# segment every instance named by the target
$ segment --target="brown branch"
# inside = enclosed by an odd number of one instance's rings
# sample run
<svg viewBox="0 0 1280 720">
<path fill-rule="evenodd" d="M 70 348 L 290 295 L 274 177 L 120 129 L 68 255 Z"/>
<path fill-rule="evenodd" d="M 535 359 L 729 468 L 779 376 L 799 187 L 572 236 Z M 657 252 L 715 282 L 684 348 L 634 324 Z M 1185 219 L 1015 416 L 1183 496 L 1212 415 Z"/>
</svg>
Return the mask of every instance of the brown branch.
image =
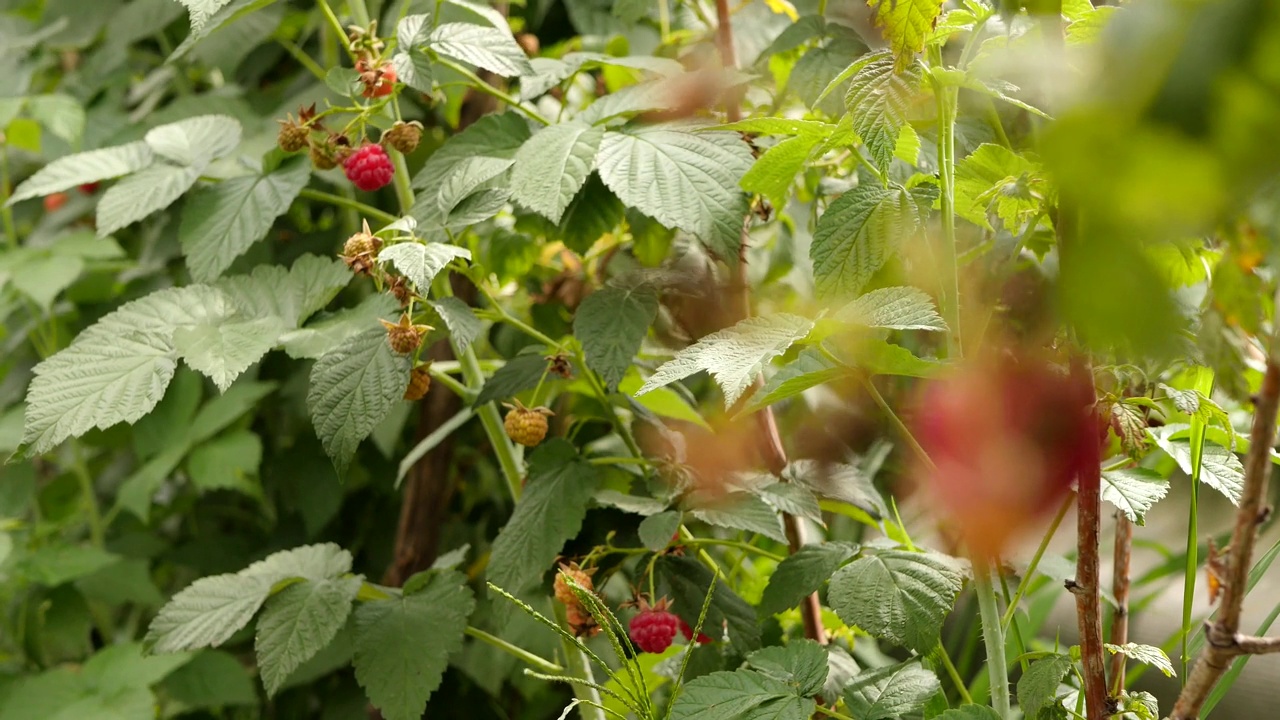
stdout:
<svg viewBox="0 0 1280 720">
<path fill-rule="evenodd" d="M 1079 476 L 1078 511 L 1078 552 L 1077 573 L 1072 591 L 1075 595 L 1081 643 L 1081 653 L 1087 716 L 1088 720 L 1103 720 L 1109 716 L 1107 704 L 1106 672 L 1103 651 L 1099 580 L 1099 552 L 1101 475 L 1099 466 Z"/>
<path fill-rule="evenodd" d="M 1245 462 L 1244 484 L 1230 546 L 1230 557 L 1218 619 L 1205 627 L 1206 646 L 1182 690 L 1170 715 L 1170 720 L 1195 720 L 1207 696 L 1228 669 L 1234 657 L 1249 652 L 1280 652 L 1280 639 L 1254 638 L 1238 634 L 1243 602 L 1248 588 L 1248 577 L 1259 524 L 1265 519 L 1264 497 L 1271 474 L 1270 454 L 1275 442 L 1276 418 L 1280 402 L 1280 336 L 1272 340 L 1261 390 L 1255 401 L 1255 411 L 1251 434 L 1251 446 Z"/>
<path fill-rule="evenodd" d="M 771 408 L 767 407 L 756 413 L 762 456 L 765 464 L 775 476 L 780 476 L 788 463 L 788 458 L 777 427 L 776 419 Z M 750 210 L 744 219 L 740 235 L 737 262 L 732 268 L 731 289 L 736 297 L 738 307 L 737 318 L 744 319 L 752 315 L 750 292 L 746 272 L 747 252 L 752 215 Z M 733 41 L 728 0 L 716 0 L 717 27 L 717 42 L 723 67 L 730 69 L 737 67 Z M 821 605 L 817 593 L 812 593 L 801 602 L 801 612 L 806 637 L 823 644 L 828 641 L 821 620 Z M 806 543 L 804 527 L 798 518 L 788 513 L 783 513 L 784 527 L 790 552 L 794 553 Z M 725 100 L 726 117 L 732 123 L 741 118 L 737 97 L 731 96 Z M 753 384 L 753 392 L 763 386 L 763 378 L 758 375 Z"/>
<path fill-rule="evenodd" d="M 1129 619 L 1130 571 L 1132 549 L 1133 525 L 1123 511 L 1116 510 L 1116 524 L 1112 588 L 1116 603 L 1116 608 L 1113 616 L 1111 632 L 1111 644 L 1122 646 L 1128 642 Z M 1118 695 L 1125 685 L 1126 662 L 1127 658 L 1121 653 L 1115 653 L 1111 659 L 1111 688 L 1113 695 Z"/>
</svg>

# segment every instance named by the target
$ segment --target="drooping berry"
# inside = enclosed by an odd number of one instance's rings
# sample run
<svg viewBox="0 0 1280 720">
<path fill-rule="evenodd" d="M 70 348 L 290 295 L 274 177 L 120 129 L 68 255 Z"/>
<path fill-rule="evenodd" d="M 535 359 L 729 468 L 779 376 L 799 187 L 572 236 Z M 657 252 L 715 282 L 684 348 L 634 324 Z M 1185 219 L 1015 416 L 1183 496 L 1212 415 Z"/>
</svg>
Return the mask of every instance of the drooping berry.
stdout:
<svg viewBox="0 0 1280 720">
<path fill-rule="evenodd" d="M 310 143 L 309 153 L 309 157 L 312 163 L 313 167 L 319 170 L 328 170 L 337 166 L 337 161 L 333 154 L 331 149 L 325 144 L 317 142 Z"/>
<path fill-rule="evenodd" d="M 548 429 L 547 416 L 552 415 L 552 411 L 544 407 L 534 408 L 528 408 L 524 406 L 517 400 L 515 405 L 507 405 L 511 408 L 504 420 L 504 428 L 508 436 L 514 441 L 526 447 L 533 447 L 539 444 L 546 436 Z"/>
<path fill-rule="evenodd" d="M 416 401 L 422 399 L 426 394 L 430 388 L 431 380 L 429 369 L 429 365 L 425 365 L 416 367 L 411 370 L 409 384 L 402 398 L 407 401 Z"/>
<path fill-rule="evenodd" d="M 344 247 L 340 257 L 356 274 L 368 274 L 375 263 L 377 253 L 382 245 L 382 241 L 372 234 L 366 219 L 361 231 L 353 235 L 344 243 Z"/>
<path fill-rule="evenodd" d="M 419 144 L 423 130 L 421 123 L 414 121 L 407 123 L 398 120 L 394 125 L 383 133 L 381 138 L 384 143 L 404 154 L 412 153 Z"/>
<path fill-rule="evenodd" d="M 387 292 L 397 299 L 401 307 L 407 307 L 415 294 L 404 276 L 396 275 L 388 275 L 387 280 Z"/>
<path fill-rule="evenodd" d="M 296 123 L 290 116 L 285 120 L 279 120 L 280 128 L 277 139 L 278 145 L 283 151 L 291 153 L 300 151 L 309 145 L 309 132 L 307 128 Z"/>
<path fill-rule="evenodd" d="M 68 194 L 64 192 L 57 192 L 43 197 L 43 206 L 46 211 L 51 213 L 61 208 L 68 202 L 69 198 Z"/>
<path fill-rule="evenodd" d="M 1008 355 L 975 357 L 949 377 L 932 382 L 923 392 L 916 414 L 916 435 L 933 465 L 916 469 L 929 498 L 946 518 L 968 553 L 981 557 L 999 556 L 1007 543 L 1061 505 L 1080 473 L 1098 471 L 1100 448 L 1092 379 L 1085 373 L 1063 371 L 1044 359 L 1027 352 L 1019 357 Z"/>
<path fill-rule="evenodd" d="M 372 191 L 382 188 L 391 182 L 395 171 L 384 149 L 378 144 L 366 144 L 351 154 L 344 162 L 344 169 L 347 177 L 359 190 Z"/>
<path fill-rule="evenodd" d="M 594 590 L 591 574 L 594 570 L 582 570 L 576 563 L 560 564 L 553 586 L 555 598 L 567 607 L 582 605 L 565 578 L 570 579 L 580 587 L 589 592 Z"/>
<path fill-rule="evenodd" d="M 693 631 L 692 627 L 681 618 L 677 617 L 679 629 L 682 636 L 687 640 L 691 640 Z M 697 640 L 697 644 L 708 644 L 715 641 L 705 633 L 699 632 Z"/>
<path fill-rule="evenodd" d="M 368 63 L 363 61 L 357 65 L 360 81 L 365 85 L 362 95 L 367 98 L 383 97 L 392 93 L 397 80 L 396 72 L 390 64 L 384 64 L 371 68 Z"/>
<path fill-rule="evenodd" d="M 432 329 L 430 326 L 413 324 L 408 314 L 402 314 L 399 323 L 392 323 L 380 319 L 381 324 L 387 329 L 388 342 L 393 350 L 399 354 L 406 355 L 413 353 L 421 344 L 423 336 Z"/>
<path fill-rule="evenodd" d="M 655 653 L 662 653 L 671 645 L 678 630 L 679 620 L 676 615 L 669 611 L 667 602 L 664 598 L 650 608 L 641 599 L 639 613 L 632 618 L 629 624 L 629 634 L 634 643 L 642 652 Z"/>
</svg>

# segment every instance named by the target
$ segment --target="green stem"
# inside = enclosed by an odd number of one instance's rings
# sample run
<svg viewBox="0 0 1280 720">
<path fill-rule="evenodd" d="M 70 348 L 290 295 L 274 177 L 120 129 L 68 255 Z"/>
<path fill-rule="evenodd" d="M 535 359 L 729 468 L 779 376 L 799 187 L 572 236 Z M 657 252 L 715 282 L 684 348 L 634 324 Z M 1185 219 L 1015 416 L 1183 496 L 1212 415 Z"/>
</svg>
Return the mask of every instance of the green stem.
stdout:
<svg viewBox="0 0 1280 720">
<path fill-rule="evenodd" d="M 581 649 L 562 635 L 561 639 L 562 649 L 565 655 L 568 674 L 586 681 L 582 683 L 576 683 L 572 685 L 575 697 L 582 701 L 579 707 L 579 713 L 582 720 L 604 720 L 606 714 L 601 710 L 602 700 L 600 694 L 593 686 L 595 683 L 593 673 L 588 659 Z M 566 624 L 565 609 L 561 604 L 555 603 L 556 618 L 562 628 Z"/>
<path fill-rule="evenodd" d="M 594 465 L 616 465 L 639 464 L 647 464 L 648 460 L 642 457 L 626 456 L 615 456 L 613 457 L 600 457 L 590 458 L 588 462 Z"/>
<path fill-rule="evenodd" d="M 406 161 L 402 153 L 397 150 L 392 149 L 389 154 L 395 171 L 393 184 L 402 215 L 408 215 L 414 203 L 414 197 Z"/>
<path fill-rule="evenodd" d="M 835 720 L 855 720 L 852 717 L 823 706 L 819 706 L 815 709 L 822 714 Z"/>
<path fill-rule="evenodd" d="M 73 472 L 78 480 L 88 514 L 88 521 L 91 540 L 95 547 L 104 547 L 105 539 L 104 525 L 91 474 L 83 457 L 81 444 L 77 441 L 73 441 Z"/>
<path fill-rule="evenodd" d="M 0 217 L 2 221 L 9 248 L 15 250 L 18 246 L 18 238 L 12 209 L 8 204 L 12 191 L 7 141 L 0 137 L 0 167 Z"/>
<path fill-rule="evenodd" d="M 937 144 L 940 172 L 942 241 L 940 250 L 941 272 L 943 287 L 941 295 L 943 316 L 949 327 L 947 335 L 947 356 L 955 360 L 962 356 L 962 350 L 959 305 L 959 276 L 956 245 L 956 221 L 954 187 L 954 137 L 957 106 L 957 89 L 935 81 L 934 87 L 939 125 Z M 931 62 L 936 67 L 942 68 L 941 48 L 933 47 L 930 51 Z"/>
<path fill-rule="evenodd" d="M 696 538 L 683 540 L 682 544 L 695 547 L 702 546 L 714 546 L 729 547 L 752 553 L 780 562 L 785 557 L 744 542 L 732 540 L 713 538 Z"/>
<path fill-rule="evenodd" d="M 521 459 L 517 456 L 515 448 L 504 429 L 502 419 L 496 407 L 491 401 L 477 409 L 477 414 L 496 454 L 510 493 L 513 500 L 518 500 L 521 495 L 523 472 Z M 455 354 L 459 359 L 467 385 L 478 390 L 484 384 L 484 376 L 471 346 L 462 351 L 450 337 L 450 342 Z"/>
<path fill-rule="evenodd" d="M 465 634 L 513 656 L 529 665 L 548 673 L 560 673 L 565 669 L 559 665 L 475 627 L 467 626 L 465 630 Z"/>
<path fill-rule="evenodd" d="M 508 93 L 486 82 L 466 67 L 442 56 L 436 56 L 436 61 L 440 64 L 451 69 L 464 76 L 472 87 L 479 91 L 490 95 L 498 99 L 535 121 L 543 125 L 550 125 L 551 122 L 532 109 L 527 107 L 516 98 Z"/>
<path fill-rule="evenodd" d="M 939 644 L 938 649 L 939 658 L 945 669 L 948 675 L 957 689 L 963 702 L 971 705 L 974 701 L 968 689 L 943 644 Z"/>
<path fill-rule="evenodd" d="M 289 40 L 281 38 L 277 38 L 276 43 L 296 60 L 309 72 L 320 81 L 324 82 L 326 78 L 326 71 L 304 51 L 293 42 Z"/>
<path fill-rule="evenodd" d="M 1192 467 L 1188 515 L 1182 620 L 1180 631 L 1181 661 L 1180 685 L 1185 686 L 1189 668 L 1189 643 L 1193 627 L 1192 612 L 1197 581 L 1198 565 L 1198 489 L 1201 471 L 1201 463 L 1206 430 L 1206 423 L 1193 416 L 1191 420 L 1192 435 L 1190 439 Z M 1213 391 L 1214 373 L 1206 368 L 1198 368 L 1192 386 L 1206 396 Z"/>
<path fill-rule="evenodd" d="M 350 0 L 348 3 L 348 9 L 352 16 L 353 22 L 363 28 L 368 28 L 371 23 L 370 15 L 365 0 Z"/>
<path fill-rule="evenodd" d="M 354 65 L 356 58 L 347 39 L 347 31 L 342 27 L 341 23 L 326 0 L 319 0 L 319 4 L 332 32 L 336 35 L 336 38 L 346 51 L 351 59 Z"/>
<path fill-rule="evenodd" d="M 1020 581 L 1001 621 L 1001 627 L 1006 630 L 1011 623 L 1016 610 L 1030 583 L 1041 560 L 1058 528 L 1075 500 L 1075 494 L 1071 493 L 1064 500 L 1057 513 L 1042 538 L 1023 576 Z"/>
<path fill-rule="evenodd" d="M 477 393 L 459 382 L 442 370 L 437 369 L 434 362 L 429 369 L 430 374 L 434 380 L 439 382 L 448 388 L 466 402 L 473 402 Z"/>
<path fill-rule="evenodd" d="M 644 460 L 644 455 L 630 429 L 618 414 L 617 410 L 609 400 L 607 391 L 593 371 L 587 368 L 584 354 L 579 347 L 576 356 L 580 366 L 584 369 L 583 373 L 597 398 L 608 411 L 611 422 L 633 456 L 638 460 Z"/>
<path fill-rule="evenodd" d="M 334 194 L 308 188 L 304 188 L 300 193 L 300 197 L 326 203 L 339 207 L 352 210 L 370 218 L 379 220 L 385 223 L 393 222 L 397 220 L 396 216 L 361 202 Z"/>
<path fill-rule="evenodd" d="M 987 668 L 989 680 L 992 706 L 1001 720 L 1009 720 L 1011 706 L 1004 634 L 991 575 L 991 568 L 987 560 L 975 559 L 974 566 L 974 588 L 977 599 L 987 657 Z"/>
<path fill-rule="evenodd" d="M 877 405 L 887 417 L 902 437 L 919 457 L 924 462 L 931 468 L 935 466 L 928 454 L 916 439 L 906 424 L 902 421 L 868 377 L 862 375 L 861 380 L 864 387 Z"/>
</svg>

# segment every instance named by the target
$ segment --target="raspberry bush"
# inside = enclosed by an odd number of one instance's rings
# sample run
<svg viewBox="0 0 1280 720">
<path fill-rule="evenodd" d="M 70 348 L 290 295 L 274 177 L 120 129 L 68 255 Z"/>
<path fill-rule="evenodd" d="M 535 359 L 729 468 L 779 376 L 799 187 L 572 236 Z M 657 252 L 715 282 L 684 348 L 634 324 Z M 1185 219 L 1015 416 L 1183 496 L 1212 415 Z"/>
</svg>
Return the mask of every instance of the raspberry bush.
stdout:
<svg viewBox="0 0 1280 720">
<path fill-rule="evenodd" d="M 679 720 L 923 718 L 947 720 L 1268 717 L 1241 687 L 1269 671 L 1251 657 L 1280 648 L 1267 634 L 1276 554 L 1268 505 L 1280 387 L 1275 300 L 1280 229 L 1270 128 L 1280 126 L 1275 50 L 1280 14 L 1264 0 L 1210 2 L 698 0 L 643 2 L 16 0 L 0 10 L 0 531 L 0 720 L 423 717 Z"/>
</svg>

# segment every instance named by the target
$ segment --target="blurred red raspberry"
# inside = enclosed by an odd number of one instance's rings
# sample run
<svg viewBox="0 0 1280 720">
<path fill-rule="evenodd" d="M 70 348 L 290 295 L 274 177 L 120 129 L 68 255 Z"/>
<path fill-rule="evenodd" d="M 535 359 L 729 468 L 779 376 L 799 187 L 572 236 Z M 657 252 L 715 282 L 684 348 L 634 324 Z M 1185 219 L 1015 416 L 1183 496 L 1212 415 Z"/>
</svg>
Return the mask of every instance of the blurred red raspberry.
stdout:
<svg viewBox="0 0 1280 720">
<path fill-rule="evenodd" d="M 974 557 L 997 557 L 1011 540 L 1062 503 L 1080 472 L 1097 472 L 1100 450 L 1091 379 L 1079 374 L 1068 374 L 1040 358 L 982 358 L 927 386 L 916 414 L 916 435 L 935 466 L 920 468 L 918 474 L 928 495 Z"/>
<path fill-rule="evenodd" d="M 46 211 L 51 213 L 59 209 L 67 203 L 69 198 L 68 194 L 64 192 L 57 192 L 43 197 L 43 205 Z"/>
</svg>

